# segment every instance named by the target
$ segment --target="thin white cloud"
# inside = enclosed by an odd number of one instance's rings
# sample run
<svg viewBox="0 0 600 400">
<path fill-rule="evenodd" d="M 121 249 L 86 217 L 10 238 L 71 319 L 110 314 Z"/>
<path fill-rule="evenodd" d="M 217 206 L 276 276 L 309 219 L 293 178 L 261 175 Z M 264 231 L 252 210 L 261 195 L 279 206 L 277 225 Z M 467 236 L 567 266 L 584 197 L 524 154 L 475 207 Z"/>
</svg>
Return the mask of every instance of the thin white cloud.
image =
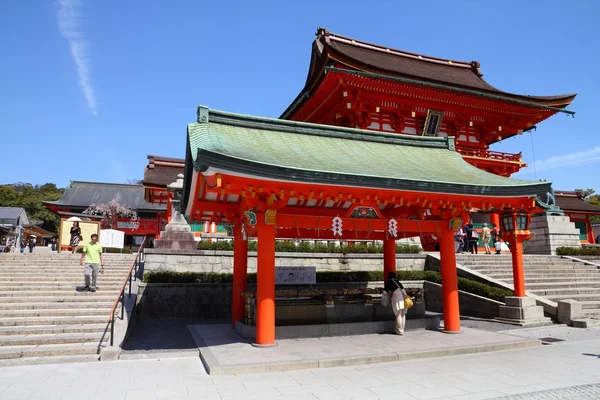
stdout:
<svg viewBox="0 0 600 400">
<path fill-rule="evenodd" d="M 58 21 L 58 26 L 61 34 L 68 42 L 73 59 L 77 67 L 78 78 L 89 108 L 93 114 L 97 116 L 97 106 L 93 86 L 91 81 L 87 50 L 88 45 L 82 33 L 79 28 L 80 17 L 77 9 L 78 3 L 76 0 L 59 0 Z"/>
<path fill-rule="evenodd" d="M 517 174 L 519 175 L 524 175 L 542 171 L 573 166 L 580 166 L 600 162 L 600 146 L 597 146 L 590 149 L 552 157 L 536 162 L 534 167 L 533 163 L 530 163 L 528 168 Z"/>
</svg>

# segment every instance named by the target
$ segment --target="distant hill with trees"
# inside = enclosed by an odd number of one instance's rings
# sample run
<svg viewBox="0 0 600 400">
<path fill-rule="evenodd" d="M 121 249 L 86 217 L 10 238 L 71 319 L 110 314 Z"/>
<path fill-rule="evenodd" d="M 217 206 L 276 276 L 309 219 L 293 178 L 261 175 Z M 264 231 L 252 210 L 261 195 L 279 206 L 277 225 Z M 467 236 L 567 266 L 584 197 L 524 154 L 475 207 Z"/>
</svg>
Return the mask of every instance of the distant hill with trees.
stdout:
<svg viewBox="0 0 600 400">
<path fill-rule="evenodd" d="M 41 226 L 42 228 L 52 232 L 58 232 L 58 228 L 60 220 L 59 217 L 47 209 L 42 202 L 58 200 L 64 192 L 64 188 L 59 188 L 53 183 L 48 183 L 41 185 L 35 185 L 20 182 L 18 183 L 0 185 L 0 206 L 5 207 L 22 207 L 26 212 L 31 223 Z"/>
</svg>

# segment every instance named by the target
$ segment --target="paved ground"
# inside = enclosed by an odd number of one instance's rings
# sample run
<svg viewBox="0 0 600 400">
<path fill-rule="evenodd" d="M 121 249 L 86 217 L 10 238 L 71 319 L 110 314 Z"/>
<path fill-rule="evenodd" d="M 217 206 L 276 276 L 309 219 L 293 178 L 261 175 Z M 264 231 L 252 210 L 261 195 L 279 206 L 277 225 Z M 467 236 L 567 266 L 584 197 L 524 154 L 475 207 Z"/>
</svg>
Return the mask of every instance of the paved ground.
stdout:
<svg viewBox="0 0 600 400">
<path fill-rule="evenodd" d="M 199 319 L 155 319 L 153 320 L 143 320 L 137 321 L 134 327 L 130 331 L 123 347 L 124 353 L 157 352 L 192 349 L 196 349 L 197 346 L 189 332 L 188 325 L 195 325 L 207 322 Z"/>
<path fill-rule="evenodd" d="M 277 340 L 277 347 L 265 348 L 257 348 L 250 345 L 250 340 L 241 339 L 231 328 L 231 324 L 204 324 L 189 326 L 190 330 L 200 349 L 202 356 L 212 375 L 245 372 L 286 371 L 292 369 L 301 369 L 347 365 L 351 365 L 473 353 L 537 346 L 542 345 L 539 341 L 507 334 L 467 328 L 463 328 L 460 334 L 446 334 L 439 331 L 425 330 L 406 331 L 403 337 L 390 334 L 372 334 L 338 337 L 327 337 Z"/>
<path fill-rule="evenodd" d="M 600 340 L 583 340 L 528 349 L 369 365 L 258 374 L 246 374 L 230 376 L 208 376 L 198 358 L 178 358 L 71 364 L 44 365 L 0 368 L 0 400 L 20 399 L 56 399 L 116 400 L 157 399 L 173 400 L 196 399 L 208 400 L 247 399 L 325 399 L 329 400 L 350 399 L 456 400 L 499 399 L 505 400 L 600 399 Z"/>
<path fill-rule="evenodd" d="M 553 325 L 553 326 L 506 331 L 512 335 L 516 335 L 527 338 L 538 339 L 550 338 L 557 339 L 561 341 L 575 341 L 595 339 L 600 339 L 600 327 L 593 327 L 585 329 L 579 328 L 574 328 L 563 325 Z"/>
<path fill-rule="evenodd" d="M 497 398 L 494 400 L 551 400 L 572 399 L 576 399 L 585 400 L 583 399 L 597 400 L 600 396 L 600 384 L 593 384 L 589 385 L 583 385 L 560 389 L 539 391 L 526 394 L 522 394 Z"/>
</svg>

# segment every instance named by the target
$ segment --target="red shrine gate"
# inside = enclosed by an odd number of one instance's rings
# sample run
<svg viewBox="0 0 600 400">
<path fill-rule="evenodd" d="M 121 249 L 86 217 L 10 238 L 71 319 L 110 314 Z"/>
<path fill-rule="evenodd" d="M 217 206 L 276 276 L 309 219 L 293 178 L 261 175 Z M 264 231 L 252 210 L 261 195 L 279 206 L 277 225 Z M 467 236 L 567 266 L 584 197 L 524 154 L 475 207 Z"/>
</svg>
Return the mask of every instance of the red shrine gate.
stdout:
<svg viewBox="0 0 600 400">
<path fill-rule="evenodd" d="M 498 176 L 473 167 L 456 152 L 453 137 L 417 137 L 246 116 L 211 110 L 199 106 L 197 123 L 189 124 L 182 209 L 192 222 L 202 221 L 231 224 L 234 234 L 233 323 L 244 316 L 243 293 L 246 287 L 248 237 L 256 237 L 258 241 L 256 341 L 258 345 L 273 345 L 275 338 L 275 238 L 312 238 L 350 240 L 363 239 L 382 240 L 384 244 L 384 272 L 395 271 L 395 241 L 400 238 L 435 233 L 440 239 L 441 266 L 445 331 L 460 331 L 460 321 L 454 241 L 454 232 L 472 207 L 499 212 L 511 217 L 514 224 L 509 240 L 513 249 L 515 296 L 525 296 L 520 243 L 528 236 L 527 225 L 521 224 L 530 212 L 541 211 L 536 200 L 550 190 L 550 183 L 518 180 Z"/>
</svg>

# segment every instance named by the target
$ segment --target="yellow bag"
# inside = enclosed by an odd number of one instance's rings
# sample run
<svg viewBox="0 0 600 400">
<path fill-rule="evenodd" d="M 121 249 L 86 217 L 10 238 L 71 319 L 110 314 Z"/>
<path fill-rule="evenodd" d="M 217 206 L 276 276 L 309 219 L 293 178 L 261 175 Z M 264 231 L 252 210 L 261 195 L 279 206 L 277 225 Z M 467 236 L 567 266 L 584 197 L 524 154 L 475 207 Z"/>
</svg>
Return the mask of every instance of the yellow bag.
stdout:
<svg viewBox="0 0 600 400">
<path fill-rule="evenodd" d="M 412 300 L 409 295 L 405 295 L 404 298 L 404 305 L 405 309 L 408 309 L 414 305 Z"/>
</svg>

